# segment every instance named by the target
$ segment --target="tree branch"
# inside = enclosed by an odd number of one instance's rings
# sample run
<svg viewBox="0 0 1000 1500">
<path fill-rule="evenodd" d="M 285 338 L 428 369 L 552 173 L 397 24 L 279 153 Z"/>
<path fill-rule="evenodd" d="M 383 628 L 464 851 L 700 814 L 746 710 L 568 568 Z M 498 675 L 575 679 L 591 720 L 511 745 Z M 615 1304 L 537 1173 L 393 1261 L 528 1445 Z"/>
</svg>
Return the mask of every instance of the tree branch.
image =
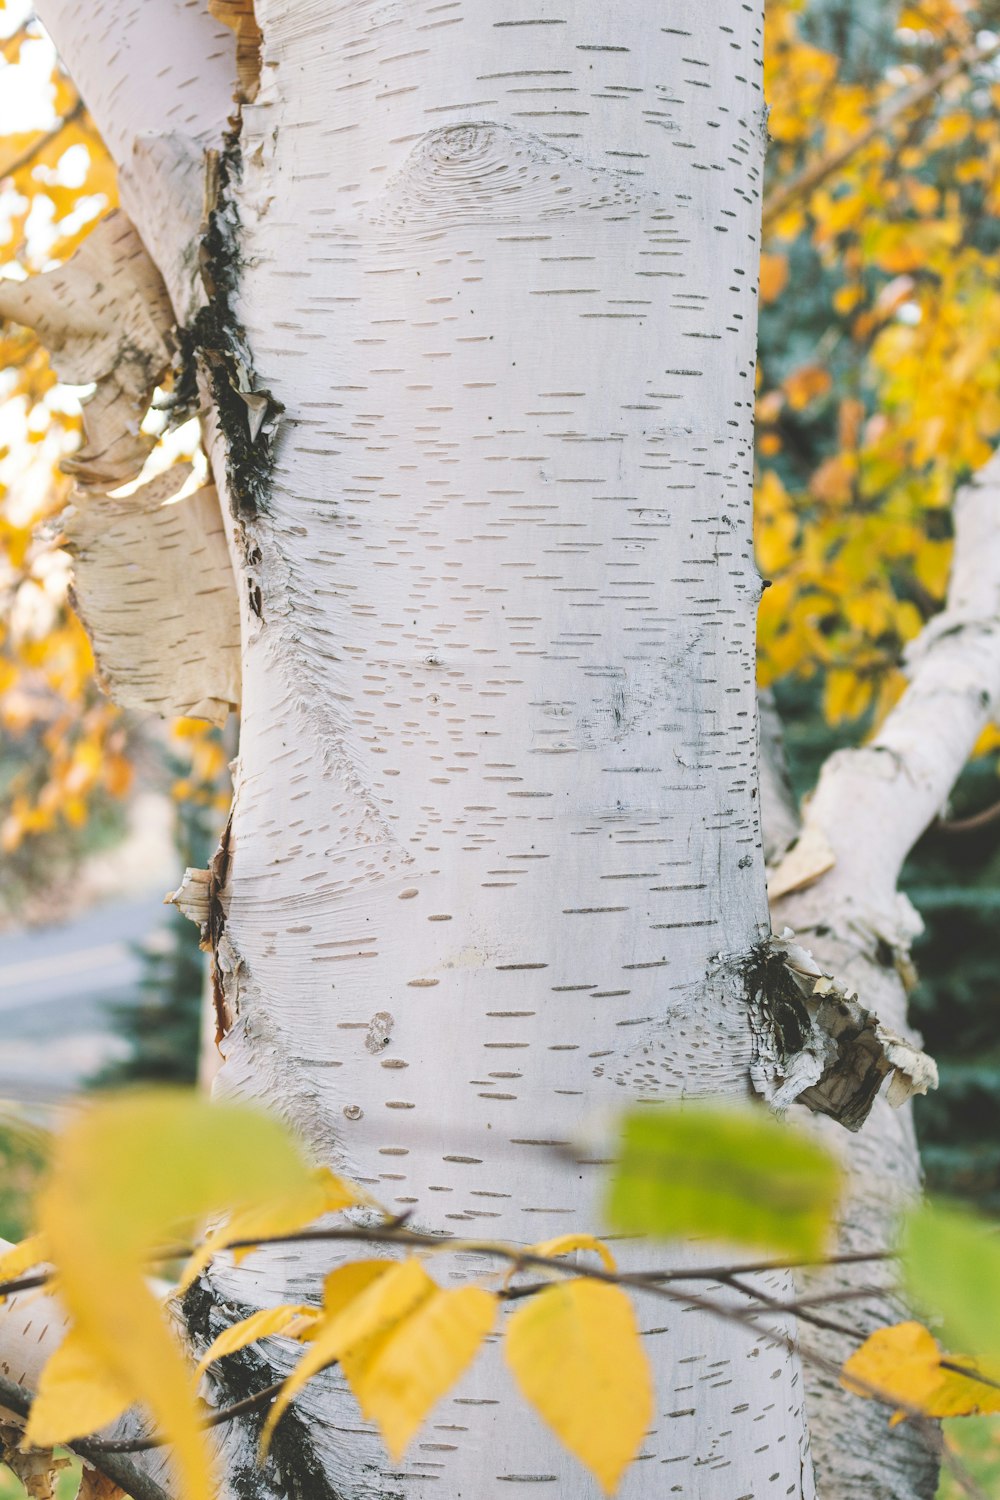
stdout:
<svg viewBox="0 0 1000 1500">
<path fill-rule="evenodd" d="M 920 921 L 896 885 L 904 857 L 942 808 L 981 731 L 1000 705 L 1000 455 L 993 457 L 955 499 L 955 549 L 946 609 L 929 623 L 907 652 L 908 688 L 871 743 L 836 753 L 824 764 L 816 791 L 804 810 L 802 836 L 776 874 L 799 855 L 799 879 L 771 904 L 777 929 L 787 923 L 802 937 L 825 970 L 845 977 L 887 1026 L 905 1033 L 908 948 Z M 863 1132 L 848 1144 L 823 1131 L 830 1145 L 848 1158 L 853 1187 L 841 1226 L 840 1248 L 892 1241 L 901 1198 L 919 1192 L 919 1163 L 910 1111 L 894 1111 L 880 1098 Z M 869 1496 L 872 1454 L 885 1451 L 884 1425 L 875 1413 L 857 1408 L 839 1385 L 812 1371 L 806 1379 L 819 1493 L 826 1500 L 858 1500 Z M 891 1470 L 902 1494 L 933 1495 L 936 1476 L 921 1471 L 922 1455 L 906 1448 L 905 1431 Z M 869 1307 L 855 1334 L 899 1317 L 899 1288 L 887 1277 L 880 1305 Z M 847 1353 L 844 1336 L 828 1331 L 817 1336 L 833 1362 Z M 822 1288 L 850 1286 L 850 1276 L 833 1265 L 816 1274 Z M 887 1181 L 897 1190 L 889 1199 L 883 1189 Z"/>
<path fill-rule="evenodd" d="M 563 1259 L 520 1252 L 517 1247 L 496 1242 L 463 1240 L 453 1236 L 405 1230 L 402 1225 L 391 1223 L 370 1227 L 345 1227 L 317 1230 L 306 1229 L 275 1236 L 233 1242 L 221 1247 L 219 1251 L 255 1249 L 273 1245 L 317 1241 L 341 1241 L 403 1245 L 413 1248 L 430 1248 L 500 1256 L 524 1264 L 565 1271 L 572 1265 Z M 663 1282 L 685 1280 L 716 1281 L 731 1275 L 746 1275 L 818 1265 L 871 1263 L 896 1258 L 893 1251 L 878 1250 L 858 1252 L 816 1260 L 782 1260 L 768 1259 L 731 1265 L 676 1269 L 636 1273 L 640 1280 Z M 23 1291 L 37 1289 L 52 1280 L 54 1272 L 42 1271 L 0 1283 L 0 1300 Z M 184 1259 L 192 1253 L 192 1247 L 171 1247 L 159 1256 L 160 1260 Z M 573 1268 L 578 1275 L 581 1268 Z"/>
<path fill-rule="evenodd" d="M 30 147 L 11 163 L 0 167 L 0 179 L 12 176 L 27 166 L 72 123 L 84 114 L 85 108 L 82 98 L 78 98 L 77 102 L 72 109 L 54 125 L 37 139 Z"/>
<path fill-rule="evenodd" d="M 977 832 L 1000 821 L 1000 800 L 976 813 L 959 819 L 947 819 L 939 818 L 934 825 L 935 831 L 948 835 L 963 836 L 970 833 Z"/>
<path fill-rule="evenodd" d="M 937 91 L 954 78 L 982 63 L 992 60 L 1000 51 L 1000 44 L 992 43 L 985 47 L 968 45 L 917 83 L 895 95 L 872 116 L 867 125 L 838 148 L 817 159 L 770 192 L 763 205 L 762 227 L 765 232 L 773 227 L 774 221 L 796 201 L 808 195 L 874 140 L 883 135 L 899 117 L 929 101 Z"/>
<path fill-rule="evenodd" d="M 515 1270 L 532 1265 L 570 1277 L 586 1277 L 652 1295 L 740 1326 L 769 1343 L 801 1355 L 806 1364 L 839 1381 L 841 1367 L 821 1352 L 800 1345 L 795 1335 L 760 1323 L 760 1317 L 788 1317 L 811 1323 L 816 1328 L 850 1336 L 855 1331 L 812 1312 L 815 1305 L 869 1298 L 880 1290 L 866 1286 L 784 1302 L 747 1284 L 742 1277 L 787 1266 L 787 1262 L 766 1261 L 664 1272 L 618 1273 L 602 1267 L 578 1265 L 563 1258 L 535 1254 L 501 1242 L 472 1241 L 414 1231 L 392 1220 L 386 1225 L 297 1232 L 229 1247 L 234 1248 L 315 1240 L 363 1241 L 401 1245 L 413 1248 L 453 1250 L 506 1260 Z M 171 1500 L 158 1484 L 128 1461 L 125 1455 L 150 1451 L 165 1445 L 159 1435 L 142 1435 L 130 1438 L 83 1438 L 66 1445 L 131 1495 L 134 1500 Z M 950 1462 L 935 1428 L 919 1408 L 901 1403 L 894 1395 L 862 1381 L 854 1381 L 857 1392 L 904 1412 L 934 1451 Z M 213 1413 L 204 1423 L 206 1429 L 218 1427 L 270 1404 L 282 1389 L 283 1381 L 274 1382 L 260 1391 Z M 740 1306 L 718 1300 L 712 1296 L 671 1286 L 670 1280 L 716 1280 L 745 1300 Z M 31 1411 L 32 1393 L 0 1375 L 0 1402 L 25 1419 Z M 841 1264 L 876 1262 L 892 1257 L 885 1252 L 855 1252 L 836 1258 Z M 551 1283 L 540 1282 L 527 1287 L 505 1288 L 499 1295 L 512 1301 L 538 1292 Z M 960 1466 L 955 1466 L 958 1482 L 974 1497 L 980 1493 Z M 952 1369 L 974 1381 L 980 1378 L 976 1370 L 942 1361 L 942 1367 Z"/>
<path fill-rule="evenodd" d="M 895 891 L 902 863 L 917 839 L 936 818 L 982 731 L 1000 706 L 1000 452 L 959 491 L 955 503 L 955 548 L 946 608 L 928 623 L 905 653 L 909 687 L 868 745 L 834 754 L 823 767 L 815 793 L 803 815 L 803 833 L 827 844 L 835 863 L 827 873 L 818 872 L 823 924 L 845 936 L 858 925 L 902 952 L 914 933 L 912 912 Z M 780 916 L 799 932 L 806 931 L 820 916 L 813 890 L 800 889 L 775 904 Z"/>
</svg>

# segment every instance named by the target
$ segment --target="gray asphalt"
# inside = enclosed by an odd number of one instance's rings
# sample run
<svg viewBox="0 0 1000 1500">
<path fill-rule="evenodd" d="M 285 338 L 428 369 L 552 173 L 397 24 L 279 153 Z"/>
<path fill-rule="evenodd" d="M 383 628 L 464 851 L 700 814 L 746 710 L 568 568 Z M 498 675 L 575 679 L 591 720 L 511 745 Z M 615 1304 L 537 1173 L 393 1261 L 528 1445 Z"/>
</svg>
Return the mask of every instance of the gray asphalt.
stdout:
<svg viewBox="0 0 1000 1500">
<path fill-rule="evenodd" d="M 55 1101 L 77 1090 L 89 1074 L 124 1048 L 109 1030 L 106 1005 L 132 998 L 141 972 L 141 962 L 134 946 L 148 940 L 164 923 L 167 915 L 161 897 L 146 896 L 132 901 L 115 901 L 95 908 L 68 924 L 0 936 L 0 1098 Z"/>
</svg>

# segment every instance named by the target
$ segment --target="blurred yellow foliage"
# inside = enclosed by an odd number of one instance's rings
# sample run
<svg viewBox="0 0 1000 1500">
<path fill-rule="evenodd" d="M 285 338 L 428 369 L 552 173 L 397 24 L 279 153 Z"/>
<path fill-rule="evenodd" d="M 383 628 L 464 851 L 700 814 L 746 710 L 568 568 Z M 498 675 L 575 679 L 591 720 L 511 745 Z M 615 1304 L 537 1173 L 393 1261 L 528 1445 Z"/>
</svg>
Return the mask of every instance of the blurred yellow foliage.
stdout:
<svg viewBox="0 0 1000 1500">
<path fill-rule="evenodd" d="M 877 64 L 863 77 L 851 76 L 848 62 L 810 41 L 810 6 L 800 0 L 768 0 L 765 69 L 772 141 L 766 190 L 761 364 L 757 398 L 757 546 L 760 568 L 772 583 L 761 604 L 759 668 L 763 684 L 789 674 L 818 678 L 829 723 L 884 714 L 899 695 L 901 650 L 945 599 L 950 557 L 950 504 L 957 486 L 990 456 L 1000 431 L 1000 257 L 990 219 L 1000 207 L 1000 135 L 994 122 L 999 95 L 990 64 L 997 49 L 971 0 L 936 0 L 904 8 Z M 775 301 L 776 265 L 792 267 Z"/>
</svg>

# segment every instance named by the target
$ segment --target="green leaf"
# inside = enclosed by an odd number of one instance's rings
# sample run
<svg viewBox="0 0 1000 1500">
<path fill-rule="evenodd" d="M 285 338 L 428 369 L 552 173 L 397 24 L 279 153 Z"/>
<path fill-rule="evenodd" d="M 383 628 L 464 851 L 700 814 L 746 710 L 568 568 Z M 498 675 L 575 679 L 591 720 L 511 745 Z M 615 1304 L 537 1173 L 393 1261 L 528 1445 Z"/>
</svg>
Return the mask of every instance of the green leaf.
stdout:
<svg viewBox="0 0 1000 1500">
<path fill-rule="evenodd" d="M 791 1258 L 813 1259 L 824 1254 L 841 1188 L 841 1173 L 835 1161 L 821 1145 L 761 1110 L 687 1105 L 680 1107 L 638 1107 L 623 1119 L 619 1159 L 610 1184 L 606 1215 L 614 1229 L 666 1238 L 698 1236 L 751 1246 Z"/>
<path fill-rule="evenodd" d="M 909 1215 L 904 1233 L 903 1250 L 905 1277 L 913 1295 L 933 1316 L 941 1318 L 948 1343 L 980 1355 L 1000 1358 L 1000 1241 L 995 1226 L 967 1211 L 934 1201 L 918 1208 Z"/>
</svg>

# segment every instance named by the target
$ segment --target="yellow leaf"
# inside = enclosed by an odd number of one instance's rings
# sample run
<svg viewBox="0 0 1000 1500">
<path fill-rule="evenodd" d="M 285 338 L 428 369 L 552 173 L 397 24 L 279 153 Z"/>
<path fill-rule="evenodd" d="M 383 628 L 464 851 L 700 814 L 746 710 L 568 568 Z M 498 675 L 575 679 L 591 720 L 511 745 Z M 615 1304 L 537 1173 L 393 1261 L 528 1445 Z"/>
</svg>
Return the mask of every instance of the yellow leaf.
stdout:
<svg viewBox="0 0 1000 1500">
<path fill-rule="evenodd" d="M 831 505 L 845 505 L 852 500 L 856 461 L 853 454 L 837 454 L 830 457 L 821 463 L 812 474 L 809 483 L 810 492 L 816 499 Z"/>
<path fill-rule="evenodd" d="M 510 1320 L 505 1343 L 506 1359 L 522 1392 L 561 1441 L 596 1476 L 605 1492 L 611 1494 L 638 1450 L 653 1414 L 652 1379 L 630 1300 L 620 1288 L 584 1279 L 575 1279 L 541 1291 L 525 1303 Z"/>
<path fill-rule="evenodd" d="M 343 1179 L 324 1167 L 316 1170 L 305 1180 L 268 1202 L 256 1205 L 230 1215 L 224 1223 L 211 1231 L 183 1268 L 178 1289 L 183 1292 L 196 1280 L 217 1253 L 238 1242 L 258 1242 L 273 1237 L 292 1233 L 323 1215 L 357 1204 L 371 1202 L 370 1197 L 358 1186 Z M 237 1260 L 251 1251 L 249 1244 L 234 1253 Z"/>
<path fill-rule="evenodd" d="M 934 1337 L 919 1323 L 912 1321 L 877 1330 L 844 1364 L 842 1374 L 843 1385 L 859 1394 L 916 1409 L 933 1418 L 1000 1412 L 1000 1389 L 997 1385 L 997 1370 L 987 1370 L 970 1357 L 957 1355 L 943 1356 Z M 909 1413 L 902 1409 L 891 1418 L 894 1425 Z"/>
<path fill-rule="evenodd" d="M 833 295 L 833 305 L 836 311 L 845 315 L 851 312 L 864 299 L 864 288 L 856 283 L 847 283 L 838 288 Z"/>
<path fill-rule="evenodd" d="M 770 303 L 776 300 L 787 285 L 789 273 L 788 257 L 784 255 L 764 252 L 761 256 L 760 265 L 760 296 L 762 303 Z"/>
<path fill-rule="evenodd" d="M 787 376 L 783 383 L 783 389 L 791 406 L 795 410 L 803 409 L 819 396 L 826 393 L 831 387 L 832 379 L 828 370 L 816 364 L 801 367 Z"/>
<path fill-rule="evenodd" d="M 384 1259 L 353 1262 L 338 1269 L 326 1278 L 322 1319 L 306 1353 L 286 1381 L 272 1406 L 261 1437 L 261 1451 L 266 1451 L 275 1426 L 297 1392 L 321 1369 L 340 1360 L 344 1350 L 376 1336 L 398 1320 L 427 1295 L 429 1278 L 420 1263 L 411 1258 L 400 1263 Z"/>
<path fill-rule="evenodd" d="M 973 748 L 972 756 L 980 756 L 991 753 L 1000 748 L 1000 726 L 991 723 L 982 730 Z M 0 1262 L 0 1268 L 2 1268 L 2 1262 Z"/>
<path fill-rule="evenodd" d="M 353 1263 L 337 1270 L 326 1281 L 323 1318 L 305 1355 L 283 1387 L 265 1426 L 261 1444 L 265 1447 L 278 1420 L 294 1396 L 314 1374 L 337 1360 L 364 1416 L 377 1423 L 392 1457 L 398 1460 L 429 1411 L 465 1370 L 494 1323 L 498 1298 L 478 1286 L 442 1290 L 414 1258 L 401 1263 L 379 1260 Z"/>
<path fill-rule="evenodd" d="M 340 1363 L 364 1417 L 377 1423 L 392 1458 L 398 1461 L 432 1407 L 451 1388 L 469 1365 L 496 1320 L 497 1297 L 478 1286 L 442 1290 L 431 1281 L 427 1297 L 395 1325 L 360 1346 L 345 1351 Z"/>
<path fill-rule="evenodd" d="M 224 1330 L 213 1341 L 199 1362 L 195 1373 L 198 1378 L 216 1361 L 263 1338 L 278 1335 L 299 1339 L 310 1333 L 320 1315 L 318 1309 L 307 1305 L 282 1305 L 255 1313 Z"/>
<path fill-rule="evenodd" d="M 398 1262 L 386 1259 L 371 1259 L 351 1262 L 336 1269 L 325 1278 L 323 1300 L 323 1323 L 328 1323 L 341 1313 L 367 1289 L 378 1278 L 398 1268 Z"/>
<path fill-rule="evenodd" d="M 293 1138 L 282 1125 L 244 1106 L 212 1104 L 180 1090 L 121 1095 L 80 1109 L 54 1145 L 49 1175 L 39 1198 L 39 1221 L 57 1271 L 60 1297 L 71 1315 L 75 1333 L 106 1386 L 116 1386 L 129 1401 L 141 1401 L 170 1445 L 179 1488 L 186 1500 L 212 1500 L 212 1460 L 191 1390 L 190 1371 L 146 1279 L 150 1257 L 175 1235 L 189 1233 L 193 1223 L 208 1213 L 251 1208 L 306 1188 L 313 1176 Z M 52 1402 L 52 1441 L 74 1437 L 79 1418 Z"/>
<path fill-rule="evenodd" d="M 43 1368 L 27 1425 L 25 1440 L 30 1446 L 43 1447 L 92 1434 L 116 1420 L 132 1402 L 130 1391 L 112 1376 L 93 1355 L 79 1330 L 72 1328 Z"/>
<path fill-rule="evenodd" d="M 579 1250 L 591 1250 L 600 1257 L 606 1269 L 611 1272 L 616 1271 L 616 1262 L 606 1244 L 592 1235 L 584 1233 L 568 1233 L 528 1247 L 532 1254 L 555 1258 Z"/>
<path fill-rule="evenodd" d="M 917 1322 L 912 1321 L 878 1330 L 843 1364 L 842 1377 L 844 1385 L 859 1394 L 871 1397 L 877 1393 L 923 1408 L 940 1379 L 938 1345 L 929 1331 Z"/>
<path fill-rule="evenodd" d="M 847 719 L 860 717 L 870 706 L 872 695 L 872 686 L 870 682 L 845 669 L 830 669 L 826 679 L 823 699 L 824 715 L 828 724 L 836 724 Z"/>
<path fill-rule="evenodd" d="M 42 1235 L 34 1234 L 9 1249 L 0 1256 L 0 1281 L 9 1281 L 14 1280 L 46 1261 L 48 1257 L 46 1242 Z"/>
</svg>

